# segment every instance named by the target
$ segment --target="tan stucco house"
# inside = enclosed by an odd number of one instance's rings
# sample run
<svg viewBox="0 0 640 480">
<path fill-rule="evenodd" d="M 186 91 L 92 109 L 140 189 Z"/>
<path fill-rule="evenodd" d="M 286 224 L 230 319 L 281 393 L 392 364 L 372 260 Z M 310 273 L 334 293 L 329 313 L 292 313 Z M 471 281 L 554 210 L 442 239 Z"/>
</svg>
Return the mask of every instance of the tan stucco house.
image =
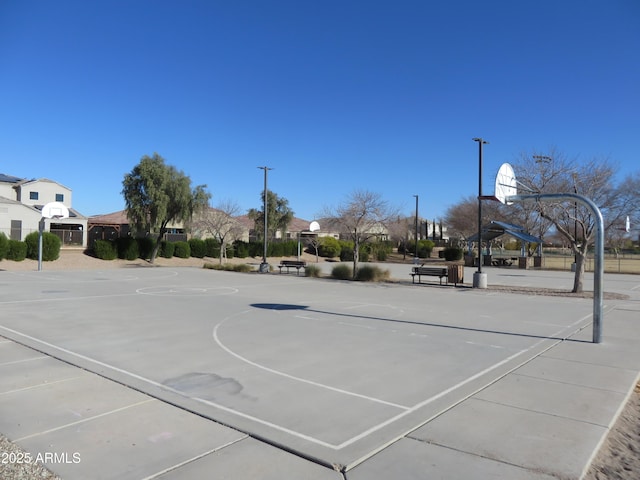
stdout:
<svg viewBox="0 0 640 480">
<path fill-rule="evenodd" d="M 57 182 L 47 179 L 33 179 L 29 180 L 0 173 L 0 229 L 9 239 L 22 240 L 30 233 L 38 230 L 44 205 L 53 202 L 63 203 L 69 210 L 69 219 L 45 219 L 45 231 L 49 231 L 59 236 L 63 246 L 70 246 L 87 247 L 87 218 L 72 208 L 72 190 Z"/>
</svg>

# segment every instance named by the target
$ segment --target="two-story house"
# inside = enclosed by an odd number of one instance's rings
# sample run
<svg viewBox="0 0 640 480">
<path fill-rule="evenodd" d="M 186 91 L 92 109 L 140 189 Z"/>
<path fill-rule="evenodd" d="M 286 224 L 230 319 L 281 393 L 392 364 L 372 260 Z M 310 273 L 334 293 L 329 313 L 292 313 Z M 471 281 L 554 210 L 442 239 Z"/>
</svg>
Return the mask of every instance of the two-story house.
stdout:
<svg viewBox="0 0 640 480">
<path fill-rule="evenodd" d="M 60 236 L 63 246 L 79 246 L 86 247 L 87 243 L 86 233 L 87 229 L 87 218 L 82 215 L 72 208 L 72 190 L 54 181 L 46 179 L 34 179 L 28 180 L 0 173 L 0 229 L 9 239 L 22 240 L 31 232 L 38 231 L 44 205 L 53 202 L 63 203 L 69 210 L 69 219 L 45 219 L 45 230 Z"/>
</svg>

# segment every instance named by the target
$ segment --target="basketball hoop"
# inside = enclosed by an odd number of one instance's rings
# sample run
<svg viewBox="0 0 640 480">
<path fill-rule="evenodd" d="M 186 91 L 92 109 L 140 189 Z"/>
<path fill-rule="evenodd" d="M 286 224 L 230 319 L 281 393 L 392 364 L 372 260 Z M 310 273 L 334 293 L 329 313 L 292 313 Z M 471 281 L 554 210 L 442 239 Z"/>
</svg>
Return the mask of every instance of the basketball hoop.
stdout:
<svg viewBox="0 0 640 480">
<path fill-rule="evenodd" d="M 495 185 L 495 191 L 494 198 L 504 204 L 511 205 L 513 202 L 507 200 L 508 197 L 517 195 L 517 184 L 515 174 L 512 166 L 508 163 L 503 163 L 500 167 L 496 176 Z"/>
<path fill-rule="evenodd" d="M 43 206 L 41 214 L 43 218 L 54 219 L 60 219 L 69 218 L 69 209 L 63 204 L 59 202 L 50 202 Z"/>
<path fill-rule="evenodd" d="M 64 219 L 69 218 L 69 209 L 63 204 L 59 202 L 50 202 L 43 206 L 41 213 L 42 215 L 39 224 L 38 260 L 38 271 L 42 271 L 42 258 L 43 240 L 42 238 L 45 226 L 45 219 Z"/>
</svg>

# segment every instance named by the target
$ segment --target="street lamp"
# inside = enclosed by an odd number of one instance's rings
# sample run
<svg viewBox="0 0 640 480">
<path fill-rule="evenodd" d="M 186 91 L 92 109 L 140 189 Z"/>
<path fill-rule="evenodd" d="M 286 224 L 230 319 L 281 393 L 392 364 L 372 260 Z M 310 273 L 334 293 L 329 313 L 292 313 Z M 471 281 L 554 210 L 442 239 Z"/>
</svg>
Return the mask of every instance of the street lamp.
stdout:
<svg viewBox="0 0 640 480">
<path fill-rule="evenodd" d="M 414 196 L 416 200 L 415 221 L 415 243 L 414 260 L 414 264 L 418 264 L 419 263 L 418 256 L 418 203 L 419 199 L 418 195 L 412 195 Z"/>
<path fill-rule="evenodd" d="M 260 273 L 269 273 L 269 266 L 266 259 L 267 257 L 267 172 L 273 169 L 266 166 L 261 167 L 256 167 L 264 171 L 264 179 L 263 202 L 264 230 L 263 235 L 264 235 L 264 239 L 263 258 L 259 268 Z"/>
<path fill-rule="evenodd" d="M 479 172 L 478 195 L 478 269 L 473 278 L 473 288 L 487 288 L 487 281 L 486 274 L 482 274 L 482 176 L 483 154 L 483 145 L 490 143 L 481 138 L 474 138 L 471 140 L 478 142 L 479 150 Z"/>
<path fill-rule="evenodd" d="M 574 240 L 576 249 L 578 245 L 577 232 L 577 200 L 574 204 Z M 574 185 L 574 194 L 578 195 L 577 194 L 577 183 L 576 179 L 578 174 L 574 172 L 572 175 Z M 577 270 L 577 252 L 574 255 L 574 260 L 573 271 Z"/>
</svg>

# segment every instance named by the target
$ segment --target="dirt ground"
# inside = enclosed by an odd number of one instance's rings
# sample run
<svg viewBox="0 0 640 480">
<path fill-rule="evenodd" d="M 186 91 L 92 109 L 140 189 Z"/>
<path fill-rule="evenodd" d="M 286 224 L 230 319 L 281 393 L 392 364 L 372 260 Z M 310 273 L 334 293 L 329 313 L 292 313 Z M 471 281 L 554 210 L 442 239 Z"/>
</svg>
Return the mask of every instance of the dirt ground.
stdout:
<svg viewBox="0 0 640 480">
<path fill-rule="evenodd" d="M 640 384 L 637 385 L 628 402 L 594 460 L 584 480 L 636 480 L 640 478 Z M 104 261 L 84 254 L 82 250 L 62 250 L 58 260 L 51 262 L 42 262 L 42 271 L 51 271 L 89 269 L 101 270 L 116 268 L 154 268 L 166 266 L 184 266 L 201 267 L 206 263 L 217 263 L 218 259 L 206 258 L 202 259 L 194 258 L 183 259 L 177 258 L 157 258 L 154 264 L 141 259 L 131 261 L 125 260 Z M 58 478 L 41 466 L 25 465 L 23 470 L 19 465 L 14 465 L 10 471 L 0 468 L 0 477 L 4 480 L 17 480 L 37 478 L 53 480 Z M 21 262 L 4 260 L 0 261 L 0 271 L 38 271 L 38 261 L 27 259 Z M 0 452 L 19 452 L 19 447 L 11 442 L 0 434 Z M 259 265 L 261 259 L 246 258 L 228 260 L 232 263 L 246 263 Z M 309 262 L 314 262 L 316 257 L 305 253 L 302 258 Z M 270 263 L 277 263 L 275 258 Z"/>
</svg>

